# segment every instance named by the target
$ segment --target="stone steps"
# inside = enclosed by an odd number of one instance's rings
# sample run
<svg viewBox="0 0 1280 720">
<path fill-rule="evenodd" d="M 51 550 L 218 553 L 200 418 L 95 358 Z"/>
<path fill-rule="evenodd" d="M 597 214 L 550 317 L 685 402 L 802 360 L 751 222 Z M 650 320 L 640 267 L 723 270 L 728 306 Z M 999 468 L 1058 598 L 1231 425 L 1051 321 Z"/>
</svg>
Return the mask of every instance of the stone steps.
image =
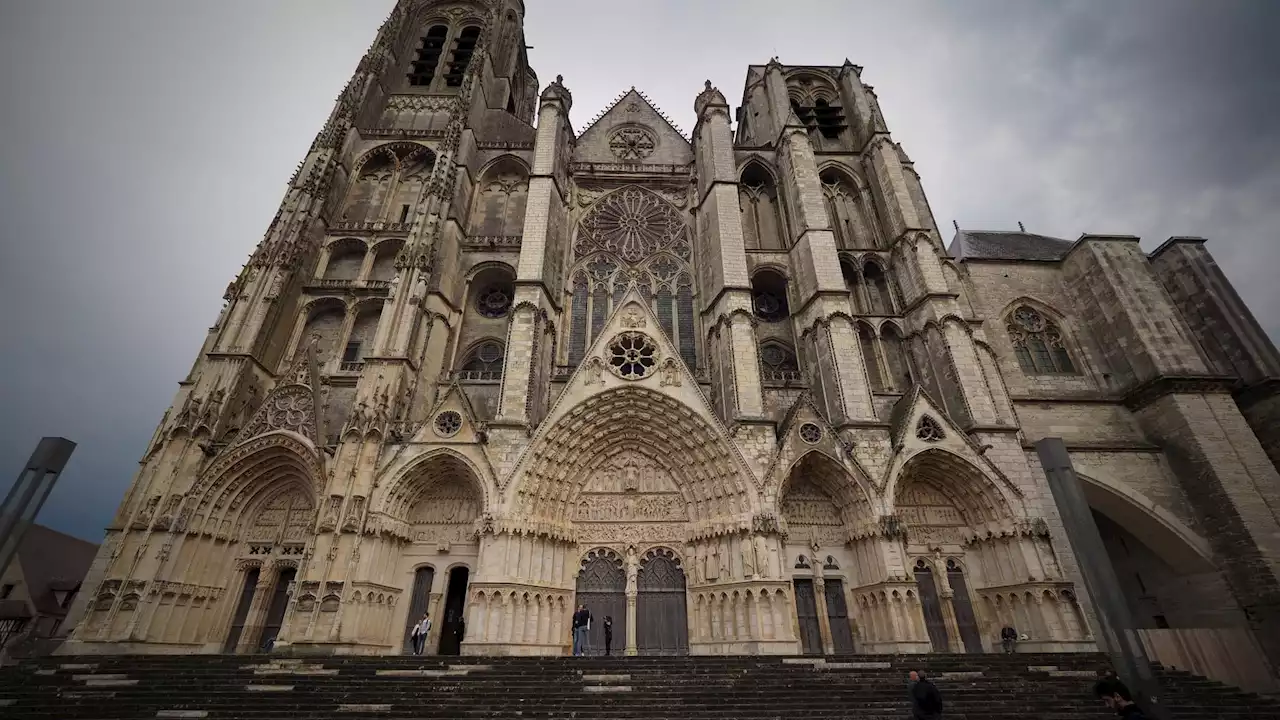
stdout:
<svg viewBox="0 0 1280 720">
<path fill-rule="evenodd" d="M 1106 664 L 1102 655 L 1048 655 L 768 657 L 580 658 L 301 657 L 253 656 L 126 656 L 47 659 L 0 671 L 0 716 L 20 720 L 100 720 L 132 718 L 207 718 L 211 720 L 284 720 L 288 718 L 448 718 L 454 720 L 770 720 L 848 718 L 899 720 L 906 716 L 905 675 L 912 668 L 925 669 L 944 692 L 948 719 L 1009 720 L 1035 717 L 1050 720 L 1100 720 L 1111 716 L 1090 694 L 1095 671 Z M 1168 702 L 1177 720 L 1280 718 L 1280 705 L 1185 673 L 1167 673 Z"/>
</svg>

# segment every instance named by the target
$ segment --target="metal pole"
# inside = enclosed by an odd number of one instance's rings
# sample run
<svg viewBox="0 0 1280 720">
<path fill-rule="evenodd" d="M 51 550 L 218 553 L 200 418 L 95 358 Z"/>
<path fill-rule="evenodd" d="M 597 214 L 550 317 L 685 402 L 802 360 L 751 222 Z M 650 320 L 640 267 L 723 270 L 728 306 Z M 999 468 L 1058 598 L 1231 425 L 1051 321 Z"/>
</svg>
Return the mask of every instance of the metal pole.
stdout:
<svg viewBox="0 0 1280 720">
<path fill-rule="evenodd" d="M 1119 677 L 1135 694 L 1135 698 L 1151 717 L 1167 720 L 1168 712 L 1160 701 L 1160 688 L 1141 640 L 1138 636 L 1127 601 L 1100 535 L 1064 442 L 1061 438 L 1045 438 L 1036 443 L 1037 452 L 1064 526 L 1067 537 L 1074 552 L 1087 590 L 1093 601 L 1099 625 L 1097 637 L 1110 657 Z"/>
<path fill-rule="evenodd" d="M 21 473 L 0 507 L 0 574 L 4 571 L 16 553 L 22 538 L 28 528 L 34 521 L 75 448 L 76 444 L 64 438 L 46 437 L 41 439 Z"/>
</svg>

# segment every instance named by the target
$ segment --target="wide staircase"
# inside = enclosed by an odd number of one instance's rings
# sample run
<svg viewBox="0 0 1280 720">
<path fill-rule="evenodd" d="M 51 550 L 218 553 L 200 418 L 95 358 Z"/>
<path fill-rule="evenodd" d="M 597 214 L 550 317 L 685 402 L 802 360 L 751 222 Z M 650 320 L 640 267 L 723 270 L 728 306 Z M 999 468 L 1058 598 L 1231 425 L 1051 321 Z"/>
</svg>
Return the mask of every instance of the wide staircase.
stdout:
<svg viewBox="0 0 1280 720">
<path fill-rule="evenodd" d="M 743 720 L 826 719 L 904 720 L 908 715 L 906 673 L 920 668 L 933 678 L 944 696 L 947 718 L 981 720 L 1102 720 L 1113 717 L 1091 694 L 1096 671 L 1107 664 L 1103 655 L 1019 655 L 848 656 L 820 658 L 737 657 L 626 658 L 528 658 L 193 656 L 120 656 L 47 658 L 0 670 L 0 719 L 198 718 L 248 720 L 341 718 L 345 720 L 404 718 L 558 720 Z M 1280 703 L 1189 675 L 1161 672 L 1168 706 L 1177 720 L 1280 718 Z"/>
</svg>

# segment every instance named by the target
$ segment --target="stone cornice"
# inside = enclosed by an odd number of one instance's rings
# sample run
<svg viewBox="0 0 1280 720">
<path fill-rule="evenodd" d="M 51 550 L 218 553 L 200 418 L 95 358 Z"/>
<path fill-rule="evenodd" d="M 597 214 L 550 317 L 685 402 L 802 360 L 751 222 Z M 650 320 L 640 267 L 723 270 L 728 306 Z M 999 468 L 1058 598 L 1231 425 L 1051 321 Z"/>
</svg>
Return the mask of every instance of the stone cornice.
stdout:
<svg viewBox="0 0 1280 720">
<path fill-rule="evenodd" d="M 1130 411 L 1139 411 L 1162 397 L 1173 394 L 1205 394 L 1230 393 L 1235 382 L 1233 378 L 1216 375 L 1187 375 L 1185 376 L 1162 376 L 1139 385 L 1126 393 L 1121 401 Z"/>
</svg>

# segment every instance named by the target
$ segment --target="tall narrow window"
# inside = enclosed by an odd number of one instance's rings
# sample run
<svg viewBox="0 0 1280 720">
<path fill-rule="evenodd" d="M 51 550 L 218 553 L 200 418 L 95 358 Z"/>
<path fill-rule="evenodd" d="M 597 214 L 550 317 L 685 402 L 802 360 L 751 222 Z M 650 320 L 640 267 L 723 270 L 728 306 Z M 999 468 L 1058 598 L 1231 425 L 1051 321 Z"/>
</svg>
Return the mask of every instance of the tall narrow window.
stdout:
<svg viewBox="0 0 1280 720">
<path fill-rule="evenodd" d="M 694 325 L 695 321 L 694 316 L 692 284 L 692 277 L 687 273 L 682 273 L 679 279 L 679 286 L 677 296 L 677 310 L 679 337 L 679 351 L 686 364 L 691 370 L 696 369 L 697 362 Z"/>
<path fill-rule="evenodd" d="M 463 29 L 455 41 L 453 51 L 451 55 L 445 76 L 446 86 L 451 87 L 460 87 L 478 41 L 480 33 L 480 28 L 472 26 Z"/>
<path fill-rule="evenodd" d="M 429 29 L 417 51 L 415 60 L 411 64 L 409 79 L 410 85 L 421 87 L 430 86 L 436 72 L 448 33 L 447 26 L 437 25 Z"/>
<path fill-rule="evenodd" d="M 887 378 L 889 387 L 899 392 L 905 392 L 910 389 L 914 381 L 910 371 L 910 364 L 902 338 L 896 326 L 891 323 L 885 323 L 881 328 L 880 340 L 887 363 Z"/>
<path fill-rule="evenodd" d="M 1024 372 L 1034 374 L 1049 374 L 1053 373 L 1070 374 L 1076 372 L 1059 327 L 1035 309 L 1025 305 L 1017 308 L 1008 319 L 1007 329 L 1019 364 Z"/>
<path fill-rule="evenodd" d="M 783 250 L 781 227 L 778 210 L 777 192 L 771 177 L 762 167 L 755 163 L 750 163 L 740 177 L 739 196 L 745 245 L 750 250 Z"/>
<path fill-rule="evenodd" d="M 874 330 L 870 326 L 860 323 L 858 329 L 861 348 L 868 378 L 871 388 L 874 392 L 882 392 L 887 388 L 881 368 Z"/>
<path fill-rule="evenodd" d="M 863 275 L 869 300 L 869 313 L 877 315 L 893 315 L 893 306 L 889 290 L 888 280 L 878 263 L 869 260 L 863 267 Z"/>
<path fill-rule="evenodd" d="M 845 258 L 841 258 L 840 265 L 842 274 L 846 287 L 851 297 L 852 308 L 856 314 L 863 314 L 865 310 L 861 277 L 857 269 L 852 262 Z"/>
<path fill-rule="evenodd" d="M 588 288 L 587 278 L 585 272 L 579 272 L 573 282 L 573 290 L 572 305 L 569 331 L 570 335 L 568 360 L 570 365 L 577 366 L 581 361 L 585 353 L 587 336 Z"/>
</svg>

